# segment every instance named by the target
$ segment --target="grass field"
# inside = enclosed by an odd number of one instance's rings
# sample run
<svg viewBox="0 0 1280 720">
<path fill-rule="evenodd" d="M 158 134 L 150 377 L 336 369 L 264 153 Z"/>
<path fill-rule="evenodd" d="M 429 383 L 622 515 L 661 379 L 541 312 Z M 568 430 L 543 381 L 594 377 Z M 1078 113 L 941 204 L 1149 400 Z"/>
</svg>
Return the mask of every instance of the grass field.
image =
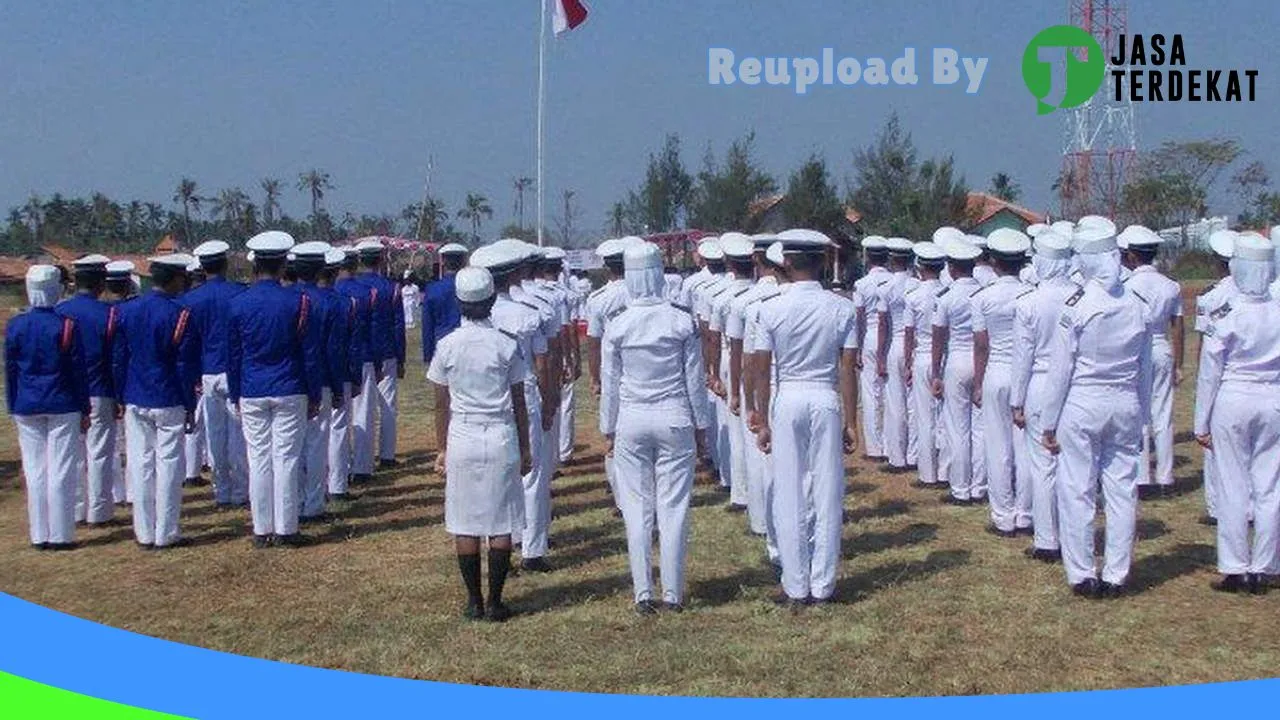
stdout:
<svg viewBox="0 0 1280 720">
<path fill-rule="evenodd" d="M 695 492 L 688 566 L 688 612 L 645 619 L 632 615 L 623 529 L 605 493 L 593 403 L 580 403 L 578 459 L 554 485 L 553 574 L 515 577 L 509 584 L 508 602 L 521 614 L 505 625 L 467 623 L 458 617 L 463 597 L 450 539 L 443 529 L 443 480 L 429 473 L 433 450 L 430 403 L 420 363 L 414 363 L 401 396 L 401 468 L 381 475 L 336 509 L 336 521 L 308 530 L 318 544 L 297 550 L 252 551 L 245 511 L 216 511 L 207 488 L 187 492 L 182 527 L 195 546 L 164 553 L 139 552 L 127 526 L 80 534 L 85 547 L 71 553 L 36 553 L 27 547 L 25 510 L 12 423 L 0 427 L 0 590 L 62 611 L 144 634 L 246 655 L 331 668 L 456 682 L 598 692 L 754 696 L 884 696 L 1055 691 L 1235 680 L 1275 675 L 1280 662 L 1280 591 L 1264 597 L 1224 596 L 1210 591 L 1215 559 L 1213 530 L 1196 522 L 1202 510 L 1200 453 L 1187 433 L 1193 389 L 1190 381 L 1178 390 L 1177 497 L 1142 503 L 1132 595 L 1109 603 L 1072 598 L 1059 568 L 1025 559 L 1026 539 L 1004 540 L 985 534 L 986 510 L 940 505 L 940 493 L 913 489 L 910 475 L 887 475 L 862 459 L 850 460 L 839 603 L 793 616 L 768 602 L 775 587 L 759 540 L 747 535 L 744 516 L 723 512 L 723 496 L 704 483 Z M 82 648 L 97 662 L 111 662 L 94 648 Z"/>
</svg>

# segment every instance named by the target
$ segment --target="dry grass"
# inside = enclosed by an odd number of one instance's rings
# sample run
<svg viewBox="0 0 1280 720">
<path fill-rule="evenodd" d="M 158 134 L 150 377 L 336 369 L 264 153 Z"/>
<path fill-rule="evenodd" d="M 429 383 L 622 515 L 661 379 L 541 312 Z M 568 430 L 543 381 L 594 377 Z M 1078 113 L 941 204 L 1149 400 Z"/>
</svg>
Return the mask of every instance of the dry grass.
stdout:
<svg viewBox="0 0 1280 720">
<path fill-rule="evenodd" d="M 506 625 L 472 624 L 458 619 L 462 595 L 449 539 L 442 526 L 442 480 L 427 473 L 432 455 L 430 408 L 420 366 L 413 367 L 402 401 L 401 469 L 380 476 L 337 510 L 338 521 L 310 530 L 320 544 L 299 550 L 251 551 L 246 512 L 216 512 L 207 489 L 188 492 L 182 525 L 197 546 L 154 555 L 136 550 L 128 527 L 82 533 L 86 547 L 68 554 L 35 553 L 25 545 L 25 511 L 12 426 L 0 433 L 0 589 L 56 609 L 145 634 L 247 655 L 332 668 L 446 681 L 599 692 L 768 696 L 877 696 L 1030 692 L 1220 681 L 1271 676 L 1280 665 L 1280 591 L 1263 598 L 1222 596 L 1208 590 L 1215 558 L 1213 529 L 1201 526 L 1200 455 L 1184 431 L 1176 448 L 1179 497 L 1143 503 L 1132 596 L 1104 604 L 1071 598 L 1060 570 L 1024 559 L 1025 539 L 1003 541 L 985 533 L 986 511 L 941 506 L 939 494 L 909 488 L 910 476 L 889 476 L 860 460 L 851 462 L 839 604 L 792 616 L 767 602 L 774 588 L 760 541 L 746 534 L 744 518 L 721 510 L 722 496 L 702 484 L 695 495 L 689 563 L 689 613 L 643 620 L 632 615 L 624 536 L 603 488 L 594 414 L 587 406 L 580 413 L 580 461 L 555 483 L 552 575 L 513 578 L 508 599 L 521 614 Z M 1189 428 L 1190 383 L 1179 390 L 1177 427 Z"/>
</svg>

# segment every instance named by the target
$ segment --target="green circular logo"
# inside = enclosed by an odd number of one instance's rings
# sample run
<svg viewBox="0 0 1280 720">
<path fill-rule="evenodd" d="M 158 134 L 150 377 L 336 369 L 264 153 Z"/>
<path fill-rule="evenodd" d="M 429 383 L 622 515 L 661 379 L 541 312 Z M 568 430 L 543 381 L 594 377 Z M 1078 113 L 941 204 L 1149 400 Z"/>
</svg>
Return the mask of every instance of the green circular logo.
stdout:
<svg viewBox="0 0 1280 720">
<path fill-rule="evenodd" d="M 1047 114 L 1059 108 L 1072 108 L 1084 104 L 1100 89 L 1105 73 L 1105 60 L 1102 49 L 1096 39 L 1082 28 L 1071 25 L 1057 25 L 1045 29 L 1032 38 L 1025 51 L 1022 62 L 1022 75 L 1028 90 L 1037 98 L 1037 114 Z M 1066 48 L 1065 92 L 1056 106 L 1045 101 L 1053 88 L 1053 60 L 1040 58 L 1040 48 Z M 1083 48 L 1085 52 L 1083 60 L 1074 52 L 1074 48 Z"/>
</svg>

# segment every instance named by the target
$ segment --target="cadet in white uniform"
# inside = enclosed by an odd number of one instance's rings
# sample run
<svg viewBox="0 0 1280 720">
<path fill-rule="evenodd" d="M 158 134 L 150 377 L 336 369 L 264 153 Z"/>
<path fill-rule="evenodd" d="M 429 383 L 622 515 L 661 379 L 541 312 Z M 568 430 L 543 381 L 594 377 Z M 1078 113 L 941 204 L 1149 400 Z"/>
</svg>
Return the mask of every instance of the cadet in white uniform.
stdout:
<svg viewBox="0 0 1280 720">
<path fill-rule="evenodd" d="M 957 505 L 967 505 L 984 501 L 987 493 L 980 414 L 973 404 L 973 336 L 971 322 L 971 296 L 982 288 L 972 276 L 973 264 L 982 251 L 967 240 L 950 240 L 945 247 L 952 284 L 940 291 L 935 304 L 932 322 L 932 356 L 930 382 L 933 395 L 942 401 L 942 411 L 945 453 L 950 491 L 946 502 Z"/>
<path fill-rule="evenodd" d="M 545 248 L 541 266 L 542 280 L 554 287 L 562 295 L 565 306 L 565 333 L 562 363 L 564 369 L 555 435 L 558 439 L 557 463 L 562 464 L 571 459 L 575 440 L 575 389 L 577 380 L 581 378 L 581 345 L 576 322 L 583 296 L 565 278 L 564 269 L 565 251 L 557 247 Z"/>
<path fill-rule="evenodd" d="M 733 385 L 731 340 L 725 332 L 732 303 L 750 292 L 753 285 L 754 243 L 746 236 L 739 233 L 726 233 L 720 237 L 720 246 L 724 253 L 728 275 L 732 277 L 709 301 L 708 324 L 710 357 L 707 361 L 723 413 L 722 431 L 728 458 L 730 493 L 727 511 L 742 512 L 748 509 L 749 493 L 746 477 L 745 454 L 746 430 L 738 407 L 731 407 L 730 397 L 739 391 L 731 389 Z"/>
<path fill-rule="evenodd" d="M 1154 484 L 1165 490 L 1173 486 L 1173 406 L 1174 388 L 1181 383 L 1184 352 L 1183 301 L 1179 284 L 1158 272 L 1153 265 L 1159 245 L 1164 241 L 1158 234 L 1142 226 L 1134 225 L 1126 228 L 1117 238 L 1117 245 L 1122 248 L 1125 264 L 1132 272 L 1125 281 L 1126 286 L 1147 303 L 1151 316 L 1153 332 L 1153 375 L 1152 416 L 1146 422 L 1139 474 L 1139 486 L 1153 484 L 1146 435 L 1154 440 L 1156 460 Z"/>
<path fill-rule="evenodd" d="M 1209 327 L 1210 314 L 1229 302 L 1236 295 L 1236 286 L 1227 265 L 1233 254 L 1236 232 L 1223 229 L 1210 234 L 1209 244 L 1218 262 L 1220 280 L 1206 289 L 1196 300 L 1196 314 L 1194 330 L 1201 334 L 1198 386 L 1206 365 L 1203 355 L 1204 347 L 1204 334 Z M 1210 448 L 1203 448 L 1203 483 L 1206 511 L 1201 520 L 1202 524 L 1211 525 L 1216 523 L 1217 513 L 1217 495 L 1216 466 Z M 1271 291 L 1273 298 L 1278 297 L 1274 285 Z"/>
<path fill-rule="evenodd" d="M 1073 242 L 1085 286 L 1067 299 L 1056 335 L 1048 373 L 1048 388 L 1043 417 L 1043 443 L 1059 456 L 1058 489 L 1062 555 L 1068 581 L 1077 595 L 1092 597 L 1115 597 L 1122 593 L 1130 571 L 1136 522 L 1137 467 L 1140 454 L 1142 419 L 1149 413 L 1152 369 L 1150 329 L 1146 305 L 1121 283 L 1119 254 L 1113 233 L 1104 227 L 1089 225 L 1077 228 Z M 1100 585 L 1094 560 L 1094 518 L 1099 474 L 1106 507 L 1106 539 L 1105 558 Z"/>
<path fill-rule="evenodd" d="M 884 393 L 885 379 L 878 373 L 876 353 L 879 345 L 880 315 L 879 291 L 890 281 L 890 274 L 884 266 L 887 261 L 886 239 L 879 236 L 868 236 L 862 240 L 866 268 L 864 276 L 855 281 L 852 298 L 857 312 L 861 352 L 859 372 L 865 456 L 873 460 L 885 460 L 883 430 Z"/>
<path fill-rule="evenodd" d="M 939 472 L 939 415 L 941 407 L 940 399 L 933 395 L 929 382 L 932 364 L 932 321 L 935 303 L 941 288 L 939 274 L 945 265 L 946 252 L 933 242 L 920 242 L 913 246 L 919 283 L 904 295 L 905 308 L 903 313 L 906 384 L 910 394 L 914 420 L 908 429 L 916 434 L 919 484 L 927 487 L 946 486 L 947 478 Z"/>
<path fill-rule="evenodd" d="M 1035 291 L 1021 296 L 1015 301 L 1013 359 L 1011 365 L 1012 377 L 1010 395 L 1013 423 L 1025 431 L 1027 466 L 1032 497 L 1033 546 L 1027 553 L 1029 557 L 1051 563 L 1061 559 L 1056 488 L 1058 458 L 1041 443 L 1045 429 L 1043 416 L 1053 341 L 1066 300 L 1078 291 L 1079 287 L 1069 279 L 1072 264 L 1071 239 L 1052 230 L 1045 230 L 1036 235 L 1033 261 L 1040 282 Z"/>
<path fill-rule="evenodd" d="M 656 612 L 652 590 L 651 563 L 655 514 L 659 539 L 663 606 L 677 612 L 683 608 L 684 562 L 688 531 L 687 519 L 696 462 L 696 447 L 702 444 L 709 420 L 701 378 L 701 342 L 691 314 L 666 302 L 660 250 L 650 243 L 633 244 L 625 250 L 625 278 L 630 304 L 610 321 L 602 340 L 602 386 L 600 426 L 613 454 L 619 501 L 626 526 L 636 612 L 645 616 Z"/>
<path fill-rule="evenodd" d="M 606 284 L 589 295 L 586 304 L 588 356 L 588 365 L 593 395 L 599 398 L 601 390 L 601 342 L 608 319 L 625 309 L 628 299 L 624 282 L 623 253 L 625 245 L 622 239 L 611 239 L 603 242 L 597 247 L 596 253 L 603 261 L 610 278 Z M 616 478 L 613 469 L 613 457 L 606 452 L 605 463 L 606 479 L 616 501 L 617 497 Z"/>
<path fill-rule="evenodd" d="M 759 445 L 757 435 L 765 423 L 769 399 L 777 392 L 777 375 L 771 372 L 768 354 L 758 352 L 762 333 L 760 313 L 766 302 L 790 288 L 784 267 L 785 261 L 782 242 L 775 241 L 766 248 L 765 263 L 776 288 L 762 290 L 759 298 L 746 306 L 743 315 L 743 350 L 746 384 L 744 388 L 748 431 L 754 444 L 748 455 L 748 472 L 758 472 L 760 485 L 760 505 L 764 520 L 767 558 L 775 568 L 780 568 L 780 553 L 778 549 L 776 527 L 772 510 L 774 491 L 774 469 L 773 458 L 762 451 Z"/>
<path fill-rule="evenodd" d="M 1202 357 L 1205 364 L 1198 381 L 1194 431 L 1201 446 L 1212 449 L 1219 485 L 1217 537 L 1218 568 L 1224 577 L 1212 587 L 1225 593 L 1246 590 L 1259 594 L 1266 591 L 1267 576 L 1280 568 L 1280 430 L 1280 323 L 1280 303 L 1270 295 L 1269 287 L 1275 275 L 1274 247 L 1270 240 L 1248 234 L 1235 239 L 1231 269 L 1237 290 L 1236 296 L 1211 313 L 1205 333 Z M 1249 546 L 1249 512 L 1252 507 L 1254 524 L 1253 544 Z"/>
<path fill-rule="evenodd" d="M 931 241 L 939 247 L 945 249 L 953 240 L 966 240 L 967 236 L 964 232 L 954 227 L 948 226 L 943 226 L 934 231 Z M 949 287 L 952 281 L 949 269 L 944 266 L 939 277 L 941 288 Z"/>
<path fill-rule="evenodd" d="M 972 296 L 972 327 L 974 342 L 974 404 L 980 408 L 991 520 L 990 530 L 1003 538 L 1031 530 L 1032 495 L 1026 472 L 1024 431 L 1014 425 L 1011 412 L 1012 361 L 1015 347 L 1014 319 L 1017 300 L 1034 289 L 1019 280 L 1018 276 L 1031 240 L 1019 231 L 1005 228 L 993 231 L 987 241 L 995 280 Z"/>
<path fill-rule="evenodd" d="M 435 386 L 437 440 L 446 478 L 445 529 L 454 536 L 459 567 L 469 596 L 464 616 L 471 619 L 487 618 L 501 623 L 512 615 L 501 599 L 510 565 L 513 535 L 522 524 L 520 473 L 532 468 L 523 382 L 530 375 L 516 338 L 493 327 L 488 316 L 495 301 L 494 283 L 488 271 L 471 266 L 457 272 L 456 289 L 462 316 L 460 327 L 440 340 L 426 376 Z M 487 604 L 481 590 L 480 540 L 488 537 L 489 593 Z"/>
<path fill-rule="evenodd" d="M 975 261 L 972 276 L 983 287 L 987 287 L 995 281 L 997 276 L 992 266 L 986 237 L 979 235 L 966 235 L 965 239 L 979 249 L 981 253 Z"/>
<path fill-rule="evenodd" d="M 760 312 L 761 336 L 756 351 L 772 361 L 777 380 L 777 396 L 759 404 L 771 410 L 756 438 L 762 450 L 772 455 L 775 475 L 772 505 L 782 568 L 781 579 L 783 594 L 778 599 L 795 609 L 803 603 L 828 601 L 834 592 L 841 545 L 845 483 L 842 452 L 852 452 L 856 446 L 857 362 L 858 344 L 856 310 L 848 299 L 823 289 L 819 281 L 830 240 L 823 234 L 807 230 L 788 230 L 779 236 L 786 250 L 787 270 L 793 282 L 789 290 L 763 303 Z"/>
<path fill-rule="evenodd" d="M 910 274 L 913 243 L 905 238 L 890 238 L 885 241 L 891 278 L 877 293 L 879 323 L 876 359 L 877 373 L 885 379 L 885 400 L 882 439 L 889 465 L 896 471 L 903 471 L 916 463 L 918 450 L 912 443 L 913 414 L 908 399 L 908 359 L 905 351 L 906 297 L 920 282 Z"/>
</svg>

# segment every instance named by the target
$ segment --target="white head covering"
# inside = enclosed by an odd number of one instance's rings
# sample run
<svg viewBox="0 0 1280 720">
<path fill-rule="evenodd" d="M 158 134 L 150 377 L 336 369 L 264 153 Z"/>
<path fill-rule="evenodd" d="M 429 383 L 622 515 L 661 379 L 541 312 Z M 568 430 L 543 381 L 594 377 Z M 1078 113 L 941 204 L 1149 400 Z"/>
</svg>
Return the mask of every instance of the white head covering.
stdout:
<svg viewBox="0 0 1280 720">
<path fill-rule="evenodd" d="M 1039 231 L 1034 241 L 1035 252 L 1033 256 L 1032 263 L 1037 276 L 1042 282 L 1061 277 L 1065 278 L 1071 273 L 1072 267 L 1071 239 L 1050 228 Z"/>
<path fill-rule="evenodd" d="M 473 303 L 482 302 L 492 297 L 495 290 L 492 276 L 488 269 L 472 266 L 461 269 L 457 274 L 455 280 L 455 292 L 460 302 Z"/>
<path fill-rule="evenodd" d="M 51 265 L 32 265 L 26 275 L 26 289 L 30 308 L 51 308 L 57 303 L 61 295 L 61 273 L 57 268 Z"/>
<path fill-rule="evenodd" d="M 1229 263 L 1232 277 L 1240 293 L 1253 297 L 1266 297 L 1275 275 L 1274 244 L 1269 240 L 1256 233 L 1247 232 L 1236 236 L 1234 247 L 1234 254 Z"/>
<path fill-rule="evenodd" d="M 624 281 L 628 294 L 633 301 L 642 299 L 661 300 L 664 296 L 665 282 L 661 252 L 656 245 L 646 242 L 630 243 L 624 251 Z"/>
<path fill-rule="evenodd" d="M 1091 223 L 1078 225 L 1074 233 L 1073 244 L 1076 254 L 1079 270 L 1086 282 L 1095 282 L 1109 293 L 1114 295 L 1119 291 L 1121 282 L 1121 263 L 1119 250 L 1116 244 L 1114 227 Z"/>
</svg>

